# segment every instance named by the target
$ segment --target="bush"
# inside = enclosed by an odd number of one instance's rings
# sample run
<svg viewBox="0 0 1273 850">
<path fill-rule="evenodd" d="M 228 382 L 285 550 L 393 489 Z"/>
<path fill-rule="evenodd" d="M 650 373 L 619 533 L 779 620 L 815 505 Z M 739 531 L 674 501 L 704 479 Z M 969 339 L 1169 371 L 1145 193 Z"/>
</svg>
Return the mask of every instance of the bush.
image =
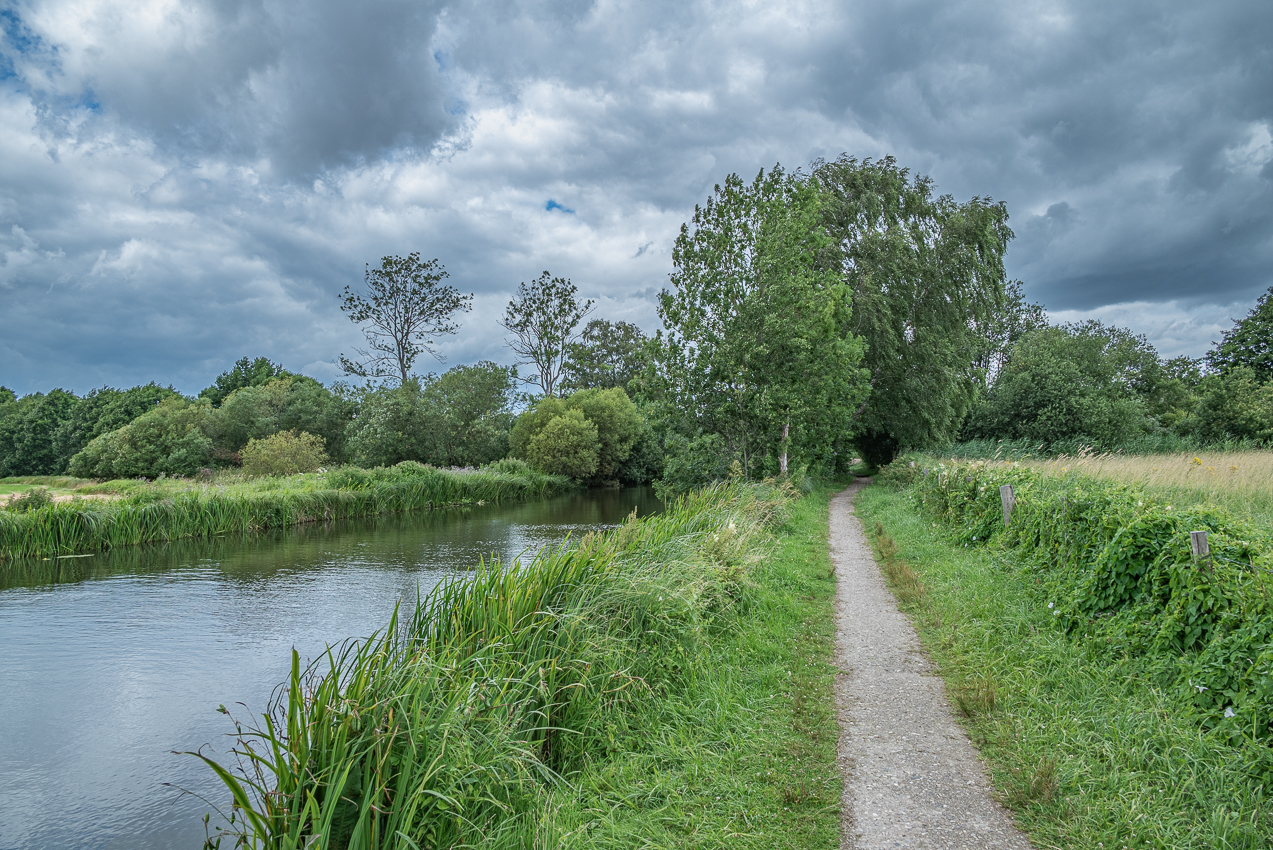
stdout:
<svg viewBox="0 0 1273 850">
<path fill-rule="evenodd" d="M 214 445 L 205 432 L 212 408 L 206 400 L 188 402 L 183 399 L 166 401 L 123 427 L 93 439 L 86 447 L 72 458 L 70 468 L 72 475 L 83 478 L 109 478 L 156 477 L 160 474 L 173 475 L 195 474 L 200 469 L 211 465 Z"/>
<path fill-rule="evenodd" d="M 23 494 L 11 497 L 6 506 L 9 511 L 24 513 L 47 507 L 54 503 L 46 488 L 40 487 L 35 487 Z"/>
<path fill-rule="evenodd" d="M 575 423 L 581 420 L 590 424 L 596 432 L 596 463 L 581 462 L 573 464 L 578 468 L 592 467 L 592 471 L 578 477 L 604 482 L 632 479 L 624 475 L 645 473 L 657 464 L 653 458 L 645 457 L 638 466 L 626 466 L 636 446 L 649 438 L 649 428 L 640 412 L 621 388 L 583 390 L 565 399 L 553 397 L 544 398 L 518 418 L 509 435 L 510 452 L 516 457 L 524 458 L 545 472 L 555 471 L 539 465 L 536 458 L 544 456 L 542 447 L 536 455 L 535 442 L 554 421 L 568 415 Z M 577 431 L 578 425 L 562 425 L 556 427 L 554 440 L 560 440 L 565 433 Z M 658 449 L 656 444 L 642 446 L 645 453 Z"/>
<path fill-rule="evenodd" d="M 530 465 L 521 459 L 513 458 L 504 458 L 482 467 L 483 470 L 496 473 L 510 475 L 524 475 L 532 471 Z"/>
<path fill-rule="evenodd" d="M 590 479 L 598 470 L 600 442 L 596 425 L 586 419 L 581 410 L 573 409 L 551 419 L 538 434 L 531 439 L 527 447 L 527 458 L 534 467 L 546 473 L 564 475 L 577 479 Z"/>
<path fill-rule="evenodd" d="M 306 472 L 313 472 L 327 465 L 329 460 L 325 450 L 325 442 L 323 438 L 305 432 L 285 431 L 260 439 L 249 440 L 241 455 L 244 472 L 250 475 L 288 475 Z"/>
</svg>

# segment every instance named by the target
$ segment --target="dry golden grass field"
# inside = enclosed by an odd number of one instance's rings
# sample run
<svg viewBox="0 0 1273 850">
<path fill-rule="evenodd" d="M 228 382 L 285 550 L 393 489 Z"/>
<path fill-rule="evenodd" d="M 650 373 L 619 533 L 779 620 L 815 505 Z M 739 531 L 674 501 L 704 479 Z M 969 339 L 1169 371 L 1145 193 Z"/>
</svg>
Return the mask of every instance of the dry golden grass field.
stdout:
<svg viewBox="0 0 1273 850">
<path fill-rule="evenodd" d="M 1081 454 L 1050 459 L 1024 460 L 1021 464 L 1041 471 L 1059 474 L 1074 472 L 1139 485 L 1181 503 L 1206 503 L 1217 504 L 1262 522 L 1273 524 L 1273 451 L 1242 451 L 1238 452 L 1206 452 L 1157 455 Z"/>
</svg>

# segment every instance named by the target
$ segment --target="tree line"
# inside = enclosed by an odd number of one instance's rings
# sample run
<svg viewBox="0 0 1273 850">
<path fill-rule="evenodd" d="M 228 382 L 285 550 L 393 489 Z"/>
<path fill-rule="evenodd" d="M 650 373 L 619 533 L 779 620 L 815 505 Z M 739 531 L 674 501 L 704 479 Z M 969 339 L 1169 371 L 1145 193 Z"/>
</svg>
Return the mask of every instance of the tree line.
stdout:
<svg viewBox="0 0 1273 850">
<path fill-rule="evenodd" d="M 440 466 L 478 466 L 512 458 L 591 483 L 661 480 L 683 488 L 735 474 L 751 477 L 786 473 L 796 466 L 818 473 L 844 472 L 855 455 L 880 465 L 906 449 L 942 447 L 960 439 L 1027 439 L 1045 444 L 1078 441 L 1108 449 L 1146 435 L 1169 434 L 1200 440 L 1273 440 L 1273 304 L 1268 293 L 1204 358 L 1162 360 L 1143 336 L 1095 322 L 1053 325 L 1004 272 L 1003 255 L 1013 236 L 1004 204 L 977 196 L 961 204 L 888 158 L 872 161 L 844 156 L 792 172 L 777 166 L 748 182 L 732 174 L 696 209 L 675 240 L 671 278 L 657 301 L 662 326 L 651 338 L 629 323 L 590 318 L 595 306 L 567 279 L 547 273 L 519 286 L 500 321 L 516 365 L 483 362 L 420 376 L 417 361 L 459 328 L 457 318 L 473 300 L 450 285 L 440 260 L 392 256 L 366 271 L 361 292 L 345 287 L 340 306 L 364 333 L 366 347 L 338 357 L 347 379 L 328 387 L 263 358 L 242 359 L 193 399 L 154 384 L 123 390 L 102 387 L 81 398 L 60 390 L 19 397 L 0 387 L 0 476 L 64 473 L 101 478 L 184 474 L 247 463 L 267 472 L 344 462 L 374 467 L 411 459 Z"/>
</svg>

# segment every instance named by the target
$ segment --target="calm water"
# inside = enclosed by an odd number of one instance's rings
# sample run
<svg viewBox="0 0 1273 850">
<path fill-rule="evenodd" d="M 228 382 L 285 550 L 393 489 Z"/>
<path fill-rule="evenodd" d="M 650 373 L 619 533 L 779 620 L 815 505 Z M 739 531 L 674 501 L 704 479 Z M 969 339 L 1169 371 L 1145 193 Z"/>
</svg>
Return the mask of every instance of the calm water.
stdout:
<svg viewBox="0 0 1273 850">
<path fill-rule="evenodd" d="M 293 646 L 304 660 L 319 656 L 326 645 L 383 628 L 398 600 L 412 601 L 444 577 L 494 553 L 505 559 L 620 521 L 636 507 L 643 516 L 660 507 L 648 487 L 575 494 L 544 502 L 435 511 L 306 528 L 234 540 L 193 541 L 123 550 L 93 557 L 0 566 L 0 848 L 199 848 L 209 805 L 163 784 L 168 783 L 221 804 L 225 796 L 209 769 L 192 757 L 170 753 L 197 749 L 223 756 L 231 745 L 232 723 L 215 709 L 223 703 L 241 720 L 265 710 L 274 687 L 288 677 Z"/>
</svg>

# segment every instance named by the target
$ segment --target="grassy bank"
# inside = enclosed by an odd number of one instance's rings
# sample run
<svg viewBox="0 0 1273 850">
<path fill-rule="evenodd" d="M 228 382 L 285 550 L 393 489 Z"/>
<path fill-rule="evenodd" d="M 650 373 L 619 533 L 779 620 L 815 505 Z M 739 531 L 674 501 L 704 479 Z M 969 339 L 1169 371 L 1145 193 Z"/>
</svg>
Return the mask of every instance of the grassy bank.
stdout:
<svg viewBox="0 0 1273 850">
<path fill-rule="evenodd" d="M 307 672 L 298 669 L 261 729 L 243 731 L 239 749 L 250 768 L 245 774 L 221 773 L 243 806 L 235 817 L 250 847 L 286 847 L 314 834 L 322 847 L 829 847 L 837 844 L 840 785 L 834 759 L 837 732 L 832 709 L 833 582 L 827 549 L 827 491 L 796 500 L 792 491 L 767 485 L 733 484 L 690 495 L 660 514 L 513 565 L 489 564 L 440 588 L 377 640 L 350 644 Z"/>
<path fill-rule="evenodd" d="M 138 543 L 249 532 L 314 522 L 459 504 L 548 497 L 575 487 L 567 478 L 529 472 L 447 471 L 408 462 L 393 467 L 369 470 L 346 467 L 325 473 L 248 479 L 139 481 L 108 482 L 94 487 L 76 488 L 76 492 L 111 495 L 113 499 L 74 499 L 27 512 L 0 510 L 0 560 L 71 555 Z"/>
<path fill-rule="evenodd" d="M 1273 774 L 1269 731 L 1270 621 L 1262 577 L 1266 561 L 1262 531 L 1215 511 L 1170 509 L 1149 492 L 1073 475 L 1058 476 L 990 466 L 951 468 L 905 490 L 873 485 L 856 502 L 899 593 L 991 769 L 996 786 L 1039 847 L 1257 848 L 1266 846 L 1273 827 L 1267 789 Z M 1182 528 L 1210 527 L 1216 560 L 1206 568 L 1193 564 Z M 997 484 L 1014 483 L 1019 501 L 1011 529 L 1003 530 Z"/>
</svg>

